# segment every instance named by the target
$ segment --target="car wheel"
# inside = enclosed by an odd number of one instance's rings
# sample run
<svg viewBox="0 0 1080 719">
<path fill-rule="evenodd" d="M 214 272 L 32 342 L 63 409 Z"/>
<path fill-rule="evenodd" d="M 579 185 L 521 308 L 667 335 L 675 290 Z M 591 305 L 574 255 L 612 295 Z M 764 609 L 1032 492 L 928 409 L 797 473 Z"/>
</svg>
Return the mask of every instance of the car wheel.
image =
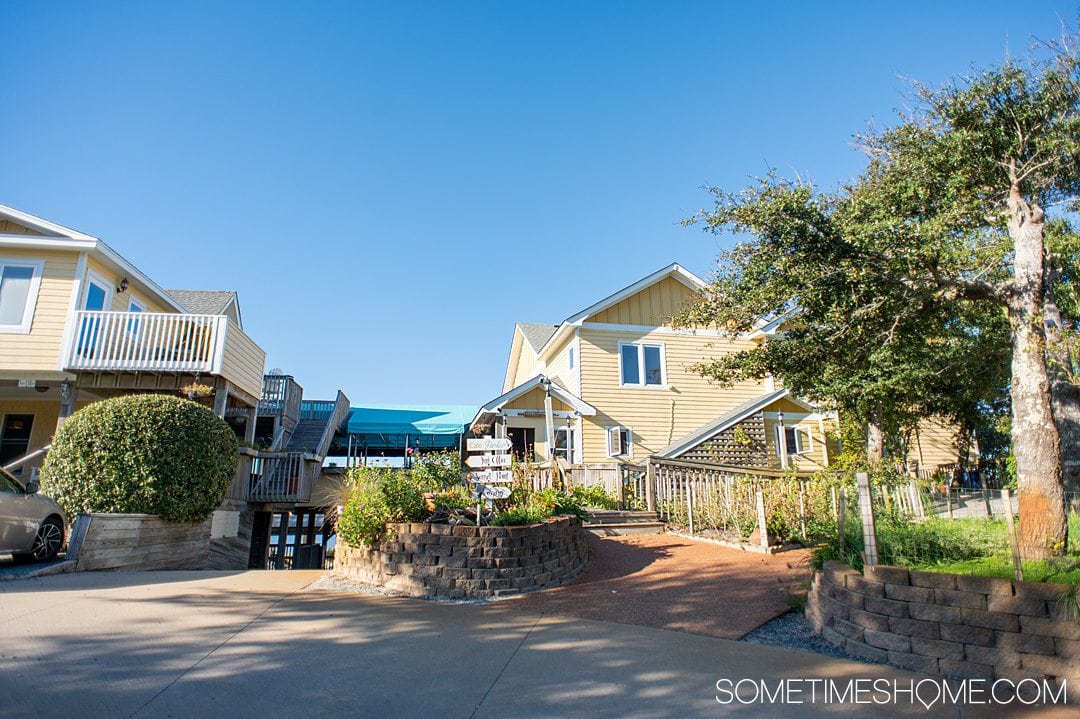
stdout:
<svg viewBox="0 0 1080 719">
<path fill-rule="evenodd" d="M 42 522 L 35 537 L 31 553 L 33 560 L 41 562 L 53 559 L 58 553 L 63 543 L 64 533 L 63 524 L 53 516 Z"/>
</svg>

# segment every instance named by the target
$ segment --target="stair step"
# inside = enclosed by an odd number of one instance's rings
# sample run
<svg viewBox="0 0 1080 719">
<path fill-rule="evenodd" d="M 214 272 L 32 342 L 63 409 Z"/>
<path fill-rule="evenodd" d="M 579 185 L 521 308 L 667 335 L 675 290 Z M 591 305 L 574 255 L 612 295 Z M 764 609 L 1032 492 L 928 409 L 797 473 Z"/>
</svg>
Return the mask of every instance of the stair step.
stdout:
<svg viewBox="0 0 1080 719">
<path fill-rule="evenodd" d="M 586 523 L 583 528 L 596 536 L 619 536 L 643 534 L 659 534 L 665 532 L 665 525 L 661 522 L 635 522 L 631 523 L 608 523 L 596 524 Z"/>
</svg>

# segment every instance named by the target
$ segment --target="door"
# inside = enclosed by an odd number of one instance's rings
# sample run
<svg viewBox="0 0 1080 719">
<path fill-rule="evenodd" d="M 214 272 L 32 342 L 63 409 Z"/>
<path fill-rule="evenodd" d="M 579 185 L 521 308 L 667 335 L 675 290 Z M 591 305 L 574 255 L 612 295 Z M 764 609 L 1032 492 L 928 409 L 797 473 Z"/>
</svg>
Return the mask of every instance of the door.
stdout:
<svg viewBox="0 0 1080 719">
<path fill-rule="evenodd" d="M 28 452 L 34 418 L 34 414 L 8 414 L 4 416 L 3 423 L 0 427 L 0 467 L 10 462 L 23 456 Z"/>
<path fill-rule="evenodd" d="M 507 428 L 507 434 L 512 443 L 512 452 L 518 459 L 530 462 L 534 460 L 535 430 L 532 428 L 520 428 Z"/>
<path fill-rule="evenodd" d="M 87 281 L 87 289 L 83 305 L 83 310 L 97 312 L 105 311 L 109 296 L 109 292 L 106 284 L 96 277 L 88 276 Z M 93 357 L 99 331 L 100 320 L 94 318 L 85 318 L 78 330 L 78 351 L 81 356 L 88 357 Z"/>
<path fill-rule="evenodd" d="M 29 550 L 36 530 L 36 518 L 28 516 L 31 512 L 31 503 L 27 501 L 28 497 L 19 485 L 4 472 L 0 472 L 0 551 L 10 551 L 23 552 Z"/>
</svg>

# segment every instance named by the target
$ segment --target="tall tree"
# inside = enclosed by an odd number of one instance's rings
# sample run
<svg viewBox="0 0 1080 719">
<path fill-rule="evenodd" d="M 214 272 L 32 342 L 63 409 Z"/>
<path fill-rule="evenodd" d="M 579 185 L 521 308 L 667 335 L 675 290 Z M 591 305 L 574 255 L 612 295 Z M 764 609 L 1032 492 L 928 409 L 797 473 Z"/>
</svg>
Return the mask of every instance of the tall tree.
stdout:
<svg viewBox="0 0 1080 719">
<path fill-rule="evenodd" d="M 1026 558 L 1039 558 L 1064 552 L 1067 535 L 1061 441 L 1052 404 L 1046 323 L 1047 296 L 1053 284 L 1046 259 L 1046 211 L 1076 200 L 1080 190 L 1080 60 L 1068 42 L 1044 47 L 1025 64 L 1011 62 L 960 78 L 939 90 L 918 86 L 915 106 L 891 130 L 863 139 L 870 164 L 849 192 L 824 200 L 800 185 L 772 182 L 735 196 L 719 193 L 716 208 L 697 217 L 713 229 L 749 230 L 755 237 L 724 258 L 713 294 L 692 319 L 717 318 L 723 326 L 745 325 L 746 312 L 773 303 L 772 312 L 783 310 L 775 291 L 783 287 L 803 307 L 809 333 L 793 332 L 778 343 L 785 351 L 765 350 L 755 358 L 759 367 L 785 368 L 776 358 L 803 343 L 831 358 L 830 351 L 850 353 L 852 368 L 835 365 L 844 380 L 873 390 L 875 401 L 921 406 L 910 393 L 928 366 L 943 358 L 932 351 L 942 337 L 962 337 L 968 349 L 992 342 L 994 318 L 1006 317 L 1010 334 L 1012 441 L 1019 481 L 1021 550 Z M 731 293 L 755 275 L 770 287 L 743 298 Z M 815 256 L 816 278 L 795 263 Z M 775 282 L 764 269 L 794 274 Z M 719 305 L 726 301 L 741 305 L 738 313 Z M 720 377 L 736 359 L 713 371 Z M 961 378 L 945 377 L 938 390 Z M 947 391 L 933 401 L 949 404 Z M 830 338 L 836 340 L 833 349 L 821 345 Z"/>
</svg>

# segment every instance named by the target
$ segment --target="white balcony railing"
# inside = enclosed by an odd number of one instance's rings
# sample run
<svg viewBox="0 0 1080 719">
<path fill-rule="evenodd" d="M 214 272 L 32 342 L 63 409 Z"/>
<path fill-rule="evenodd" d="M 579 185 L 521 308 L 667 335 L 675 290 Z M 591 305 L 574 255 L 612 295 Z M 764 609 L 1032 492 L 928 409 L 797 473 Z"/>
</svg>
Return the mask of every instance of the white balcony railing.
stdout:
<svg viewBox="0 0 1080 719">
<path fill-rule="evenodd" d="M 193 373 L 221 373 L 228 322 L 227 316 L 165 313 L 79 311 L 76 316 L 75 324 L 66 353 L 65 368 L 69 370 L 174 372 Z"/>
</svg>

